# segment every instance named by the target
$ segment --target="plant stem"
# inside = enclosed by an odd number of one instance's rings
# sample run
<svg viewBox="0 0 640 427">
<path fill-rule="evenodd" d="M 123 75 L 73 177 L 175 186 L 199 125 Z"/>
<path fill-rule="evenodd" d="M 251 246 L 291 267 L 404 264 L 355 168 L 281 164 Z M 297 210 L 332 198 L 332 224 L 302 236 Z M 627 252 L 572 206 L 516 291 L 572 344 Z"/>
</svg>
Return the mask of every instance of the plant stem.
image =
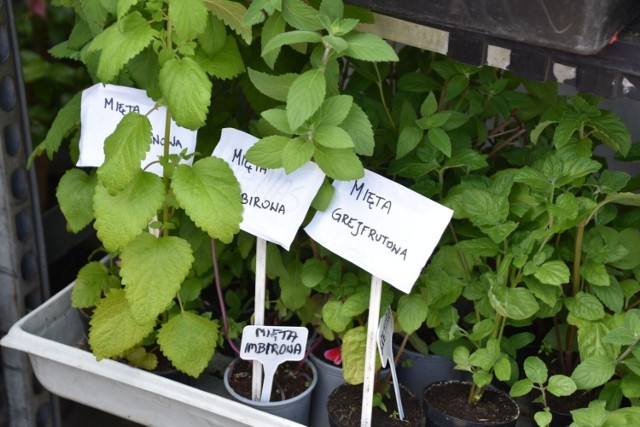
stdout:
<svg viewBox="0 0 640 427">
<path fill-rule="evenodd" d="M 487 155 L 487 159 L 495 155 L 502 149 L 518 138 L 526 133 L 526 129 L 520 129 L 520 130 L 509 138 L 507 140 L 503 141 L 494 147 L 491 152 Z"/>
<path fill-rule="evenodd" d="M 391 115 L 385 99 L 382 82 L 378 68 L 377 63 L 374 63 L 374 68 L 376 72 L 377 79 L 376 84 L 378 88 L 382 104 L 392 129 L 397 129 Z"/>
<path fill-rule="evenodd" d="M 214 279 L 215 283 L 222 317 L 225 336 L 230 346 L 238 356 L 240 352 L 233 341 L 229 335 L 229 331 L 228 320 L 222 290 L 218 264 L 216 246 L 215 239 L 211 239 L 212 260 L 214 269 Z"/>
<path fill-rule="evenodd" d="M 616 360 L 616 365 L 623 361 L 633 350 L 638 342 L 638 340 L 636 340 L 633 344 L 629 345 L 629 346 Z"/>
</svg>

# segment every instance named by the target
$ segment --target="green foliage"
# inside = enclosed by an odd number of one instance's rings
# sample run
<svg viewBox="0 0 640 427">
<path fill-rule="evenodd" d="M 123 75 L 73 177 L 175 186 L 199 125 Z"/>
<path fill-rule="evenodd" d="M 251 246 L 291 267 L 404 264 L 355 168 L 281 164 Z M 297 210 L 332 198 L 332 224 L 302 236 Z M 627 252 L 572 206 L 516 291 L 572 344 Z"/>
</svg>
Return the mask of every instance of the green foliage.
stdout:
<svg viewBox="0 0 640 427">
<path fill-rule="evenodd" d="M 95 174 L 90 175 L 79 169 L 69 169 L 63 176 L 60 181 L 56 194 L 61 209 L 67 221 L 70 230 L 75 233 L 80 231 L 90 224 L 94 218 L 93 213 L 93 201 L 97 179 Z"/>
</svg>

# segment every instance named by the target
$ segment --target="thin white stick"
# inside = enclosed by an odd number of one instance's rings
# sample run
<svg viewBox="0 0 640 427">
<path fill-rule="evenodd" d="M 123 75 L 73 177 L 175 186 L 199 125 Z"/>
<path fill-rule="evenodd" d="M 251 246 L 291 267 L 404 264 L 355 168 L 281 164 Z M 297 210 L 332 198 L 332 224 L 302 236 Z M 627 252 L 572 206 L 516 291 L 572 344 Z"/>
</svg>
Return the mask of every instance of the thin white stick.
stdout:
<svg viewBox="0 0 640 427">
<path fill-rule="evenodd" d="M 254 325 L 259 326 L 264 326 L 266 287 L 266 240 L 257 236 L 256 247 L 256 266 L 255 287 L 254 310 Z M 252 383 L 252 400 L 258 401 L 261 399 L 262 379 L 262 363 L 255 361 L 253 362 Z"/>
<path fill-rule="evenodd" d="M 377 351 L 376 344 L 377 331 L 379 320 L 382 286 L 382 282 L 380 278 L 372 275 L 371 285 L 368 324 L 365 360 L 365 370 L 364 377 L 361 422 L 361 427 L 370 427 L 371 423 L 373 403 L 373 396 L 375 377 L 375 360 Z"/>
</svg>

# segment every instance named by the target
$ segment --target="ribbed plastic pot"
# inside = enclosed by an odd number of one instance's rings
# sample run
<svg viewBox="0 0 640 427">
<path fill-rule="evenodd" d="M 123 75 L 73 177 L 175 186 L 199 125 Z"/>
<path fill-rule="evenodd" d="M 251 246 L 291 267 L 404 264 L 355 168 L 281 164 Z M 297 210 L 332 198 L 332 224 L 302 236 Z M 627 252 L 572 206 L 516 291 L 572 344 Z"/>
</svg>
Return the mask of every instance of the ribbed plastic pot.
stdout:
<svg viewBox="0 0 640 427">
<path fill-rule="evenodd" d="M 425 388 L 432 383 L 439 381 L 450 380 L 458 380 L 462 379 L 462 371 L 455 370 L 453 360 L 442 356 L 434 355 L 426 355 L 405 348 L 402 353 L 400 362 L 396 370 L 398 376 L 399 382 L 405 386 L 416 396 L 421 396 Z M 409 363 L 404 363 L 409 360 Z"/>
<path fill-rule="evenodd" d="M 333 390 L 344 383 L 342 368 L 331 363 L 325 362 L 311 353 L 310 356 L 311 362 L 315 365 L 318 372 L 318 382 L 315 389 L 312 394 L 311 414 L 310 423 L 310 427 L 329 427 L 329 422 L 326 406 L 326 400 Z"/>
<path fill-rule="evenodd" d="M 240 395 L 230 386 L 229 377 L 233 371 L 235 364 L 241 359 L 235 359 L 227 368 L 224 373 L 224 384 L 226 391 L 230 394 L 232 398 L 241 403 L 251 407 L 301 424 L 308 425 L 312 397 L 312 393 L 316 386 L 318 381 L 318 375 L 317 370 L 313 363 L 307 362 L 312 370 L 313 376 L 311 383 L 304 392 L 297 396 L 282 401 L 274 402 L 264 402 L 251 400 Z"/>
</svg>

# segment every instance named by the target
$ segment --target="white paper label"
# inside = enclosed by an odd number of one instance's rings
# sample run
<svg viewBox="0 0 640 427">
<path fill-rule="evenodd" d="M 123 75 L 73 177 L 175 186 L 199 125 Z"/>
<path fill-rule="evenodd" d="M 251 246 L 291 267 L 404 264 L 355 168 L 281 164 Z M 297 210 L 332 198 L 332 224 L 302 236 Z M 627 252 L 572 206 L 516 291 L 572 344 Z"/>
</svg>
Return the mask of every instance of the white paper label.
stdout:
<svg viewBox="0 0 640 427">
<path fill-rule="evenodd" d="M 409 293 L 451 219 L 453 211 L 417 193 L 375 173 L 365 170 L 364 178 L 353 181 L 334 181 L 335 193 L 329 208 L 323 212 L 318 212 L 305 230 L 313 239 L 333 252 L 385 281 L 405 293 Z"/>
<path fill-rule="evenodd" d="M 325 174 L 312 161 L 290 174 L 286 174 L 283 169 L 267 169 L 258 167 L 245 159 L 245 152 L 259 140 L 253 136 L 232 128 L 226 128 L 222 130 L 221 138 L 212 155 L 222 158 L 229 164 L 240 184 L 242 193 L 243 219 L 240 228 L 249 233 L 279 245 L 288 250 L 308 210 L 311 203 L 322 183 Z"/>
<path fill-rule="evenodd" d="M 118 124 L 127 113 L 134 112 L 145 115 L 154 108 L 155 102 L 147 96 L 145 91 L 132 88 L 114 85 L 104 85 L 99 83 L 83 91 L 81 102 L 81 129 L 79 145 L 80 154 L 77 166 L 84 167 L 98 167 L 104 163 L 104 142 L 107 137 L 114 132 Z M 164 143 L 166 111 L 166 107 L 160 107 L 148 114 L 152 127 L 152 137 L 151 146 L 146 157 L 141 163 L 142 168 L 157 160 L 164 153 Z M 197 132 L 178 126 L 172 120 L 171 128 L 170 153 L 177 154 L 186 149 L 186 153 L 194 153 L 196 144 Z M 162 175 L 162 165 L 155 163 L 145 169 L 158 175 Z M 192 160 L 182 162 L 191 165 Z"/>
</svg>

